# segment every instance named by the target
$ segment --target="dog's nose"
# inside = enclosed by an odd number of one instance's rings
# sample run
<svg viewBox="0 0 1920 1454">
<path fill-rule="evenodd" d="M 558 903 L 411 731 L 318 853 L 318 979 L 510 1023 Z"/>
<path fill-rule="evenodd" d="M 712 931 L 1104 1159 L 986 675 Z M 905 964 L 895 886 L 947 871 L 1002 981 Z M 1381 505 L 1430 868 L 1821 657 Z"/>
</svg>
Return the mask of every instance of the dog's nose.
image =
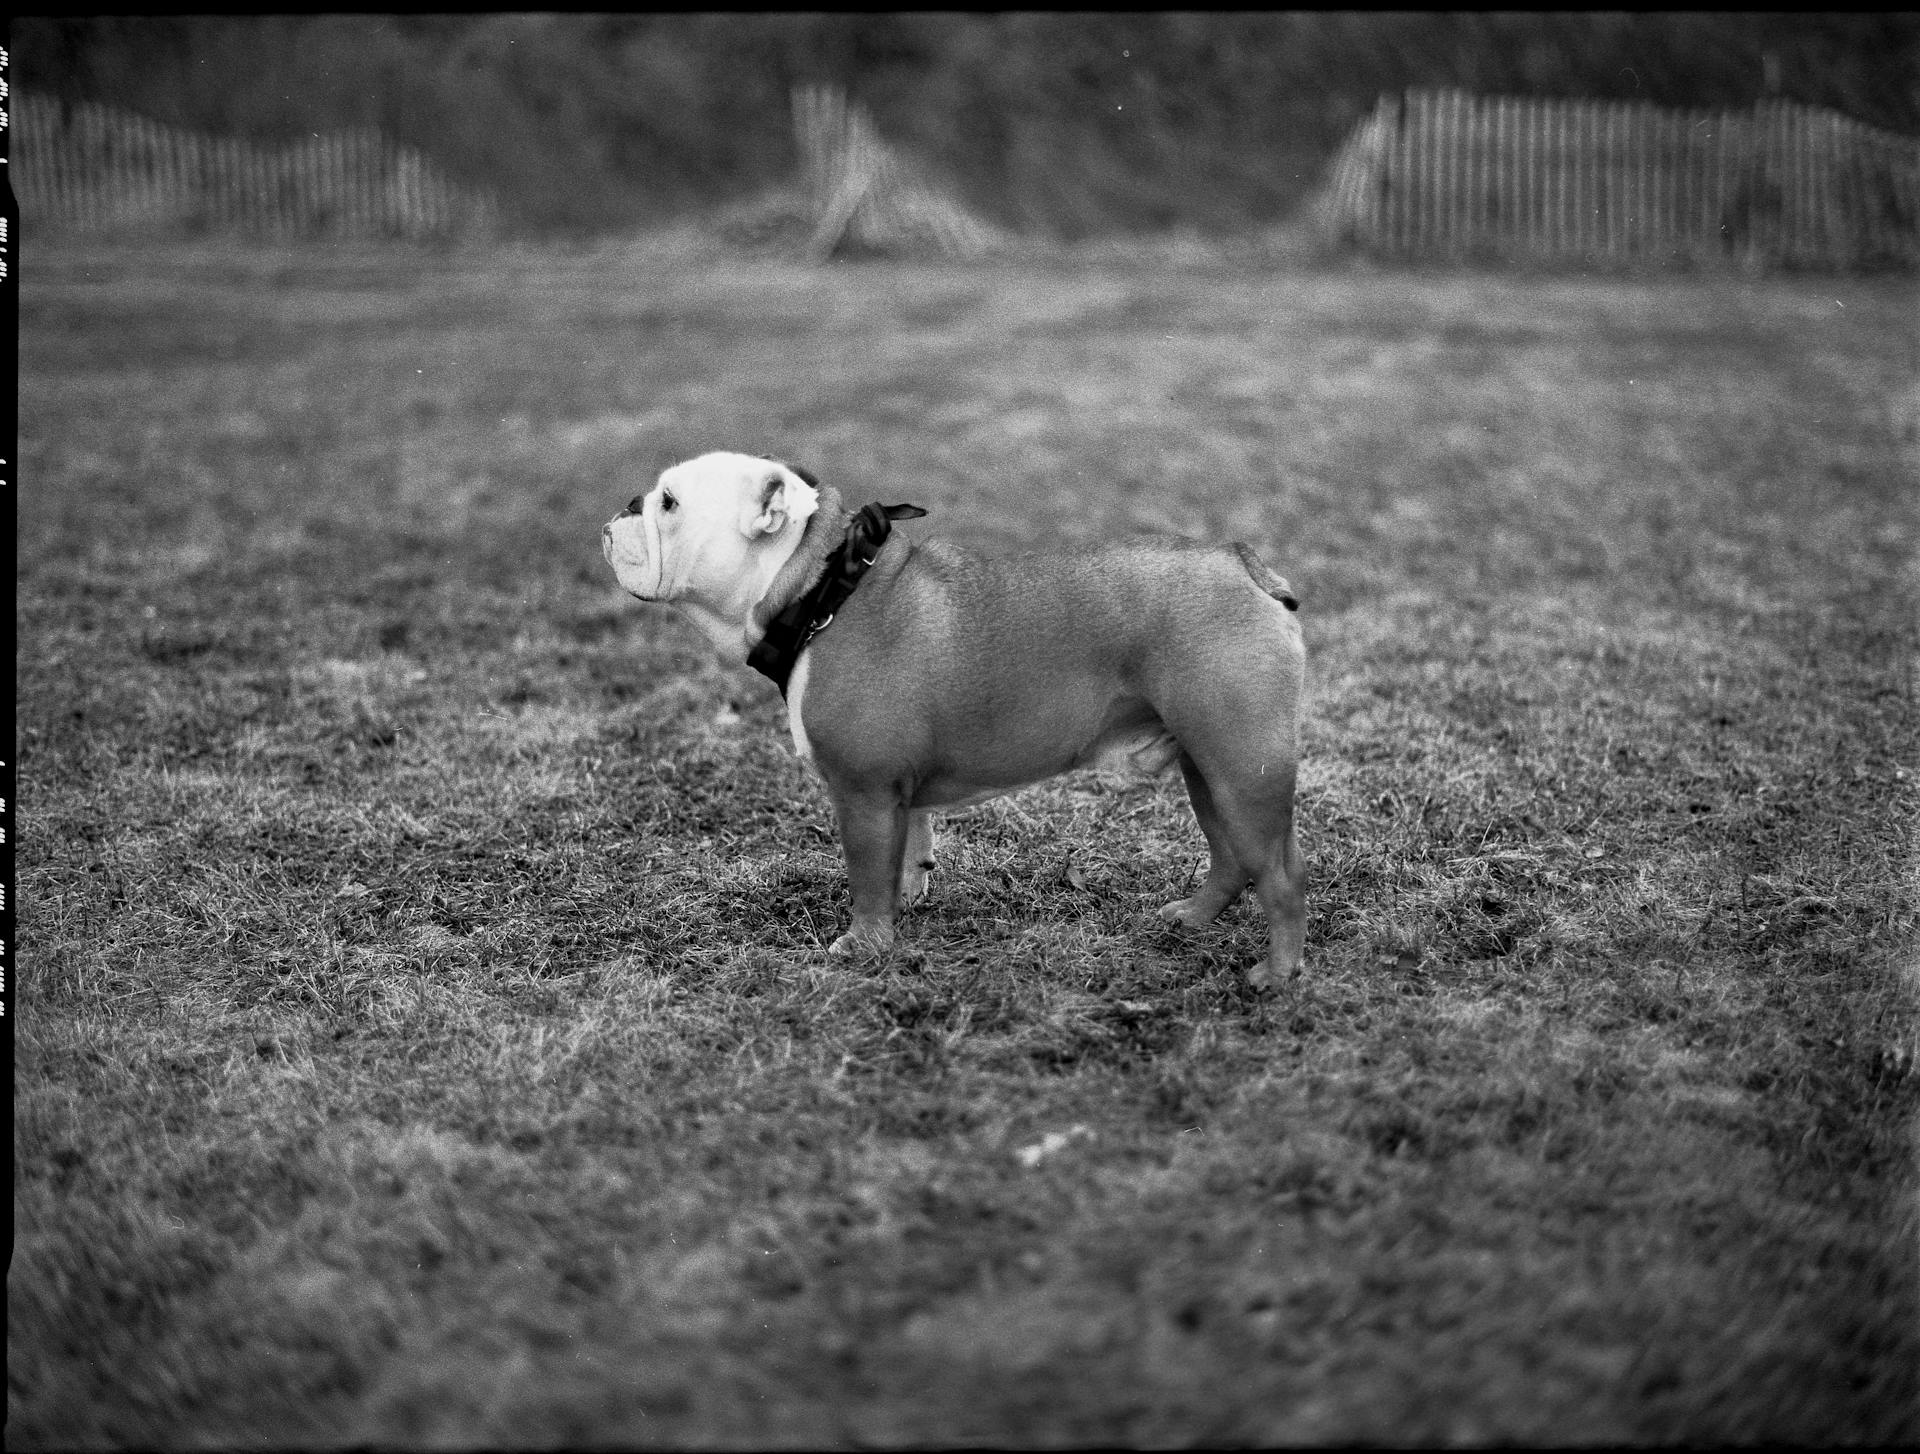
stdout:
<svg viewBox="0 0 1920 1454">
<path fill-rule="evenodd" d="M 639 514 L 643 511 L 645 495 L 634 497 L 625 508 L 623 514 Z"/>
</svg>

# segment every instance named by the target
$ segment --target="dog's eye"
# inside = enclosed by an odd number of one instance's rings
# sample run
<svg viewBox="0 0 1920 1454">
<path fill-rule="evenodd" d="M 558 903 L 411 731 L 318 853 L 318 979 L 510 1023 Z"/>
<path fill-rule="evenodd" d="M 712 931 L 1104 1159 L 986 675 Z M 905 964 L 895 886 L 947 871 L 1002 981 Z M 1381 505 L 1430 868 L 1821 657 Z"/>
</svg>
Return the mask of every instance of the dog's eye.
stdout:
<svg viewBox="0 0 1920 1454">
<path fill-rule="evenodd" d="M 670 491 L 662 491 L 661 498 L 661 508 L 663 512 L 671 512 L 677 507 L 677 501 Z"/>
</svg>

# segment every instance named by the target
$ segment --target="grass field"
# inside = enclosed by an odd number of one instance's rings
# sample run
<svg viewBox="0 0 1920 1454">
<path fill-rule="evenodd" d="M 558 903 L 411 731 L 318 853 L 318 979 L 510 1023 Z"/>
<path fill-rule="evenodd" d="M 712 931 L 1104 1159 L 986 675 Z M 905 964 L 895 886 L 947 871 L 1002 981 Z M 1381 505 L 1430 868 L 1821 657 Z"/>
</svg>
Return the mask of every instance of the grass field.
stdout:
<svg viewBox="0 0 1920 1454">
<path fill-rule="evenodd" d="M 10 1446 L 1882 1441 L 1920 1439 L 1915 1128 L 1916 496 L 1920 443 L 1913 288 L 1887 281 L 1523 277 L 1134 261 L 812 267 L 635 250 L 466 257 L 29 246 L 22 262 L 16 1235 L 9 1284 Z M 1240 979 L 1265 942 L 1255 904 L 1188 935 L 1153 917 L 1205 864 L 1179 782 L 1088 774 L 950 816 L 933 892 L 882 964 L 828 961 L 847 898 L 828 805 L 788 745 L 779 698 L 676 618 L 621 596 L 598 553 L 598 525 L 666 463 L 714 446 L 779 452 L 863 500 L 917 500 L 933 515 L 904 529 L 994 546 L 1168 532 L 1252 542 L 1300 591 L 1311 662 L 1301 823 L 1312 879 L 1307 971 L 1287 993 L 1259 998 Z"/>
</svg>

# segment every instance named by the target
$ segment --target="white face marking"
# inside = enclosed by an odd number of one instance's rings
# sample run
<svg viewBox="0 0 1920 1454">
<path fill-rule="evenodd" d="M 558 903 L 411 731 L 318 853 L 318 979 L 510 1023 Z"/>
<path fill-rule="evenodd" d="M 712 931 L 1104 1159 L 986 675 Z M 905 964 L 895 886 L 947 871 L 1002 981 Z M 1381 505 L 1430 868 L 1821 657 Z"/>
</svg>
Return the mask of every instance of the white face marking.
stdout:
<svg viewBox="0 0 1920 1454">
<path fill-rule="evenodd" d="M 786 698 L 789 726 L 797 757 L 811 765 L 813 761 L 812 748 L 805 729 L 802 714 L 802 706 L 810 670 L 810 651 L 803 649 L 796 661 L 789 677 Z"/>
<path fill-rule="evenodd" d="M 620 514 L 603 529 L 603 552 L 623 588 L 642 599 L 676 604 L 724 651 L 744 651 L 749 644 L 750 614 L 797 545 L 807 520 L 818 508 L 818 492 L 793 472 L 773 461 L 741 453 L 715 452 L 665 470 L 637 511 Z"/>
</svg>

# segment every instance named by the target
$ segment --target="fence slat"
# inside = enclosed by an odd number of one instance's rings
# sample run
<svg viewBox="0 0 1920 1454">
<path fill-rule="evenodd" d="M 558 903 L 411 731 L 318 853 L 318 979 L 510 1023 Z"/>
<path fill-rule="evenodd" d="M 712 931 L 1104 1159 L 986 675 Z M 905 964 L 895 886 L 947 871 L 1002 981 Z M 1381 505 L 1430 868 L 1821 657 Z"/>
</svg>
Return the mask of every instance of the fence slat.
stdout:
<svg viewBox="0 0 1920 1454">
<path fill-rule="evenodd" d="M 1597 213 L 1593 187 L 1594 153 L 1593 131 L 1595 112 L 1592 106 L 1571 107 L 1570 133 L 1571 159 L 1574 170 L 1573 207 L 1570 216 L 1566 250 L 1575 255 L 1586 253 Z"/>
<path fill-rule="evenodd" d="M 1449 227 L 1451 250 L 1458 252 L 1462 238 L 1469 226 L 1471 198 L 1468 170 L 1469 146 L 1469 100 L 1465 93 L 1453 92 L 1448 97 L 1450 157 L 1450 168 L 1447 190 L 1450 207 Z"/>
<path fill-rule="evenodd" d="M 1552 253 L 1559 254 L 1565 252 L 1568 233 L 1567 218 L 1570 207 L 1570 167 L 1568 158 L 1567 117 L 1565 108 L 1544 108 L 1547 114 L 1549 182 L 1553 193 L 1548 219 L 1547 246 Z"/>
<path fill-rule="evenodd" d="M 1495 245 L 1505 251 L 1512 251 L 1518 236 L 1516 224 L 1519 216 L 1520 194 L 1517 182 L 1517 148 L 1511 122 L 1511 103 L 1504 97 L 1494 101 L 1495 124 L 1493 169 L 1496 180 L 1494 200 Z"/>
<path fill-rule="evenodd" d="M 1410 208 L 1407 234 L 1415 248 L 1424 253 L 1433 249 L 1438 234 L 1435 211 L 1440 186 L 1439 166 L 1442 131 L 1431 93 L 1419 92 L 1411 97 L 1410 133 L 1407 142 L 1407 154 L 1411 164 L 1400 185 Z"/>
<path fill-rule="evenodd" d="M 1644 163 L 1645 149 L 1645 116 L 1641 108 L 1629 102 L 1622 102 L 1624 190 L 1628 199 L 1625 251 L 1628 257 L 1637 257 L 1644 251 L 1648 221 L 1645 194 L 1646 168 Z"/>
<path fill-rule="evenodd" d="M 1685 231 L 1686 200 L 1690 141 L 1687 114 L 1676 110 L 1669 115 L 1670 154 L 1668 166 L 1669 188 L 1668 202 L 1669 234 L 1668 255 L 1677 257 L 1682 251 Z"/>
<path fill-rule="evenodd" d="M 1628 196 L 1632 182 L 1628 158 L 1627 130 L 1629 119 L 1625 103 L 1616 102 L 1609 106 L 1609 159 L 1610 211 L 1609 256 L 1616 260 L 1623 260 L 1629 252 L 1632 211 Z"/>
</svg>

